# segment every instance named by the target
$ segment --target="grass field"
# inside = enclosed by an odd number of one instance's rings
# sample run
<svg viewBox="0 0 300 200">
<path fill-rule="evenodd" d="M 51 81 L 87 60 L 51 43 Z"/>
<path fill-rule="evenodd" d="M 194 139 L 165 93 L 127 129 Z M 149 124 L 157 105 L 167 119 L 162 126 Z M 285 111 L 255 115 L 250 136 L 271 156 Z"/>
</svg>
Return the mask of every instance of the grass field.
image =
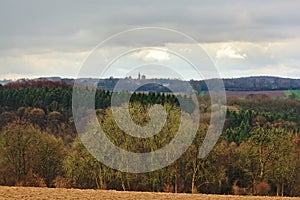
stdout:
<svg viewBox="0 0 300 200">
<path fill-rule="evenodd" d="M 26 187 L 10 187 L 0 186 L 0 199 L 35 199 L 33 200 L 42 199 L 46 200 L 51 199 L 59 200 L 80 199 L 115 200 L 138 200 L 142 199 L 153 200 L 200 200 L 210 200 L 208 199 L 225 200 L 229 199 L 236 200 L 242 199 L 249 200 L 257 200 L 261 199 L 266 200 L 275 200 L 280 199 L 293 200 L 300 199 L 300 198 L 282 197 L 244 196 L 220 195 L 190 194 L 159 193 L 141 192 L 126 192 L 103 190 L 90 190 L 68 189 L 40 188 Z"/>
<path fill-rule="evenodd" d="M 285 99 L 289 98 L 289 96 L 293 94 L 295 97 L 295 99 L 300 100 L 300 90 L 274 90 L 272 91 L 226 91 L 226 96 L 229 97 L 236 97 L 244 99 L 248 97 L 246 96 L 253 94 L 255 95 L 260 94 L 260 95 L 263 94 L 268 96 L 273 99 Z"/>
<path fill-rule="evenodd" d="M 299 100 L 300 100 L 300 90 L 285 90 L 284 93 L 286 96 L 287 97 L 293 94 L 294 94 L 296 99 Z"/>
</svg>

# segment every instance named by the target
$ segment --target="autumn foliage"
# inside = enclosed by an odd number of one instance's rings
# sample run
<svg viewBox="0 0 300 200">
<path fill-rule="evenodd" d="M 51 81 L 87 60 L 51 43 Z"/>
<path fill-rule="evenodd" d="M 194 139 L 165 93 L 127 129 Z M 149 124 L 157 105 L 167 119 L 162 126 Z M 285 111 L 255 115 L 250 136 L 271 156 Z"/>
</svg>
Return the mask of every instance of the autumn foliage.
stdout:
<svg viewBox="0 0 300 200">
<path fill-rule="evenodd" d="M 214 149 L 207 157 L 199 160 L 197 156 L 209 124 L 211 107 L 209 97 L 205 96 L 198 97 L 200 108 L 201 118 L 195 140 L 181 158 L 169 166 L 153 172 L 142 174 L 130 174 L 110 169 L 95 159 L 83 145 L 77 135 L 72 114 L 72 88 L 64 82 L 55 83 L 48 81 L 29 81 L 24 80 L 0 88 L 0 185 L 9 185 L 51 187 L 108 189 L 121 190 L 169 192 L 252 195 L 268 195 L 299 196 L 300 166 L 299 136 L 300 128 L 300 102 L 293 99 L 277 100 L 260 96 L 245 99 L 229 98 L 225 124 L 223 133 Z M 143 93 L 132 93 L 130 107 L 133 120 L 137 123 L 144 125 L 149 121 L 148 111 L 152 104 L 162 104 L 168 112 L 168 120 L 160 133 L 148 139 L 143 139 L 131 137 L 119 129 L 113 118 L 110 106 L 111 92 L 98 90 L 95 96 L 96 100 L 95 107 L 100 125 L 114 144 L 124 149 L 136 152 L 147 152 L 161 148 L 170 142 L 175 135 L 178 127 L 179 110 L 177 97 L 169 94 Z"/>
</svg>

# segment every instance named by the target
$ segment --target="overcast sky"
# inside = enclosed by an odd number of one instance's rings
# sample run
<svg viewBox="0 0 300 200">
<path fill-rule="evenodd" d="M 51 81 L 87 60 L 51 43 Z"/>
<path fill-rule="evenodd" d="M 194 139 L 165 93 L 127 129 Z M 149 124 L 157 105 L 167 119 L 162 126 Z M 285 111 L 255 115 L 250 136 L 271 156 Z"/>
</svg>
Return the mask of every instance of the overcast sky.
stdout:
<svg viewBox="0 0 300 200">
<path fill-rule="evenodd" d="M 149 27 L 159 27 L 173 29 L 184 33 L 195 39 L 213 61 L 221 77 L 232 77 L 266 75 L 296 78 L 300 78 L 300 1 L 295 0 L 237 1 L 232 0 L 224 1 L 220 0 L 168 1 L 145 1 L 141 0 L 101 1 L 51 0 L 53 1 L 31 0 L 18 1 L 14 0 L 0 0 L 0 79 L 30 78 L 44 76 L 76 77 L 84 61 L 94 48 L 98 44 L 112 35 L 132 28 Z M 160 62 L 164 65 L 175 65 L 174 70 L 188 79 L 200 79 L 190 69 L 175 58 L 163 51 L 142 50 L 133 52 L 124 59 L 119 61 L 117 66 L 108 70 L 106 75 L 120 77 L 130 74 L 129 70 L 134 60 Z M 196 58 L 199 53 L 192 48 L 193 44 L 171 39 L 167 42 L 159 35 L 146 36 L 139 41 L 147 47 L 147 40 L 151 46 L 155 39 L 157 46 L 168 50 L 174 48 L 191 52 Z M 119 50 L 130 51 L 135 45 L 129 42 L 120 40 L 102 48 L 97 55 L 99 60 L 98 66 L 102 71 L 101 61 L 107 59 L 107 54 L 117 54 Z"/>
</svg>

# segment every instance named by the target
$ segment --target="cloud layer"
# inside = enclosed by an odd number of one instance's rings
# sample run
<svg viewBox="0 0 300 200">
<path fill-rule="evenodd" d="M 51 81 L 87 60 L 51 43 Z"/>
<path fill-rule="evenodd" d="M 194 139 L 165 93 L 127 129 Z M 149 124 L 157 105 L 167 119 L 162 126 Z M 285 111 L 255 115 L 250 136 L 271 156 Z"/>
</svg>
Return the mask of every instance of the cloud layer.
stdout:
<svg viewBox="0 0 300 200">
<path fill-rule="evenodd" d="M 216 0 L 208 1 L 146 1 L 142 0 L 126 1 L 73 1 L 69 0 L 59 1 L 44 1 L 30 0 L 26 1 L 8 0 L 2 0 L 0 4 L 0 78 L 13 78 L 43 76 L 56 76 L 75 77 L 84 59 L 97 44 L 113 34 L 132 28 L 150 26 L 156 26 L 174 29 L 186 33 L 198 41 L 204 48 L 215 62 L 222 76 L 231 77 L 250 75 L 275 75 L 295 77 L 300 77 L 300 49 L 299 45 L 300 37 L 300 13 L 298 9 L 300 5 L 300 1 L 238 1 L 234 0 L 226 1 Z M 161 44 L 161 35 L 150 35 L 141 41 L 135 41 L 136 43 L 155 40 L 159 46 L 177 45 L 179 49 L 189 50 L 187 44 L 177 43 L 170 38 L 169 44 Z M 107 47 L 107 51 L 116 48 L 132 48 L 132 44 L 125 41 L 116 41 L 113 47 Z M 168 58 L 154 53 L 144 54 L 144 58 Z M 103 54 L 99 59 L 106 59 Z"/>
</svg>

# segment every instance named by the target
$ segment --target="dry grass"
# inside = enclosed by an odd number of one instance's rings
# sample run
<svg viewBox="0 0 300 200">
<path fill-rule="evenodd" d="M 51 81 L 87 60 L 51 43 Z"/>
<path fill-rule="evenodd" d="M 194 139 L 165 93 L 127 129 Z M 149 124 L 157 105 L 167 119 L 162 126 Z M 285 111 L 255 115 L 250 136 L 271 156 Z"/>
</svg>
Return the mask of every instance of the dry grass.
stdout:
<svg viewBox="0 0 300 200">
<path fill-rule="evenodd" d="M 293 200 L 300 199 L 300 198 L 276 197 L 238 196 L 226 195 L 219 195 L 191 194 L 183 194 L 161 193 L 139 192 L 122 192 L 118 191 L 98 190 L 90 190 L 68 189 L 39 188 L 25 187 L 0 187 L 0 199 L 46 199 L 44 200 L 53 199 L 60 199 L 64 200 L 73 199 L 84 199 L 117 200 L 134 200 L 147 199 L 164 200 L 190 200 L 205 200 L 212 199 L 223 200 L 231 199 L 235 200 L 242 199 L 256 200 L 260 199 L 269 200 L 284 199 L 289 200 L 289 199 Z"/>
</svg>

